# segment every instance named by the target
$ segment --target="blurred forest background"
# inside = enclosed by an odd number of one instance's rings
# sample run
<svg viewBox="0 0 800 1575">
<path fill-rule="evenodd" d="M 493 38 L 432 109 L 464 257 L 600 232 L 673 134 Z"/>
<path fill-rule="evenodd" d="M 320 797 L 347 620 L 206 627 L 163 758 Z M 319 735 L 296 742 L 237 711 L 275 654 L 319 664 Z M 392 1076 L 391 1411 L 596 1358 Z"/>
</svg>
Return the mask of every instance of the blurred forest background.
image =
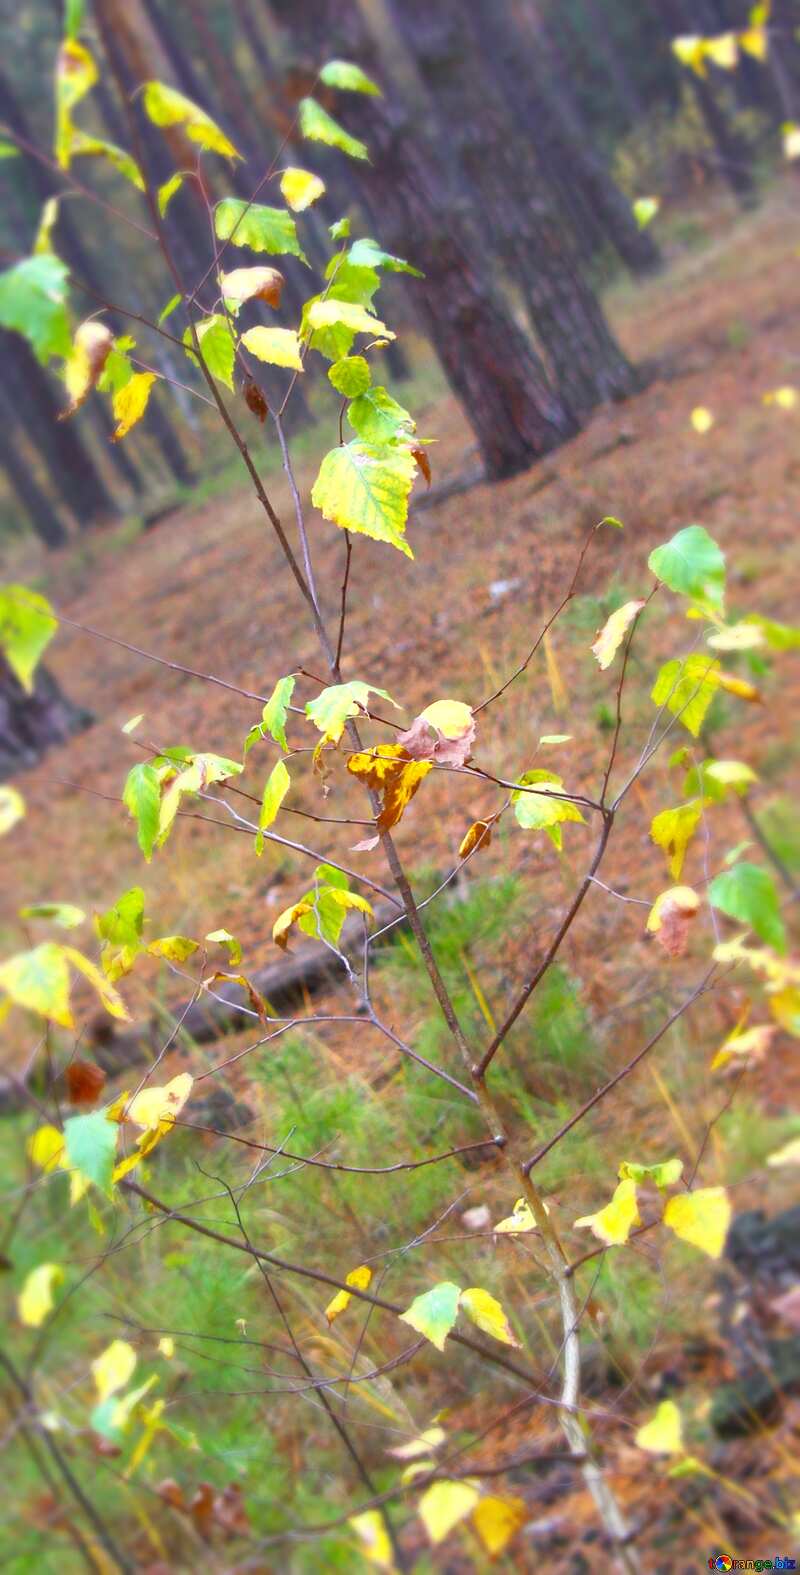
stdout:
<svg viewBox="0 0 800 1575">
<path fill-rule="evenodd" d="M 534 697 L 514 691 L 485 759 L 502 777 L 530 729 L 569 737 L 575 790 L 597 780 L 614 730 L 613 691 L 585 656 L 597 627 L 643 584 L 647 552 L 688 521 L 701 520 L 726 549 L 734 598 L 752 594 L 769 617 L 797 623 L 800 376 L 800 157 L 787 159 L 787 129 L 800 125 L 800 6 L 771 0 L 768 51 L 740 43 L 692 70 L 672 48 L 675 37 L 749 37 L 754 25 L 748 0 L 114 0 L 93 0 L 82 31 L 102 74 L 80 111 L 83 128 L 122 148 L 130 146 L 123 96 L 149 77 L 170 83 L 206 109 L 245 155 L 235 167 L 207 160 L 208 199 L 251 196 L 274 161 L 309 165 L 326 180 L 325 202 L 301 215 L 303 244 L 316 270 L 329 256 L 328 225 L 341 217 L 424 272 L 385 280 L 379 310 L 399 335 L 381 354 L 383 375 L 431 438 L 432 485 L 412 498 L 417 573 L 367 541 L 353 557 L 349 669 L 422 706 L 436 694 L 476 694 L 500 681 L 563 594 L 586 529 L 608 514 L 627 527 L 605 538 L 538 670 Z M 139 195 L 104 160 L 76 159 L 68 182 L 53 160 L 52 66 L 63 34 L 62 0 L 0 0 L 0 117 L 22 154 L 0 158 L 3 266 L 31 253 L 47 203 L 58 195 L 51 241 L 72 272 L 74 309 L 136 334 L 139 363 L 164 375 L 135 434 L 114 444 L 108 401 L 96 392 L 64 422 L 65 389 L 15 332 L 0 329 L 0 546 L 6 578 L 43 589 L 67 618 L 28 698 L 0 657 L 0 779 L 20 784 L 30 813 L 2 848 L 10 876 L 0 911 L 3 945 L 19 947 L 18 903 L 67 898 L 99 911 L 140 880 L 164 934 L 229 928 L 253 970 L 276 961 L 270 930 L 305 869 L 289 844 L 255 866 L 237 838 L 184 819 L 169 851 L 144 871 L 118 795 L 137 746 L 118 730 L 137 712 L 157 739 L 237 754 L 255 713 L 241 695 L 193 682 L 191 671 L 220 674 L 257 695 L 290 667 L 315 669 L 315 648 L 290 607 L 283 570 L 190 357 L 145 326 L 166 308 L 173 286 L 146 234 Z M 735 987 L 677 1024 L 666 1056 L 632 1084 L 623 1119 L 604 1105 L 541 1168 L 559 1223 L 597 1206 L 621 1156 L 620 1119 L 632 1155 L 679 1154 L 731 1188 L 738 1216 L 720 1266 L 645 1243 L 629 1255 L 606 1253 L 578 1285 L 602 1309 L 588 1339 L 587 1392 L 647 1572 L 696 1571 L 714 1554 L 793 1554 L 800 1525 L 798 1308 L 784 1324 L 769 1300 L 799 1283 L 798 1212 L 767 1157 L 797 1135 L 798 1066 L 788 1034 L 743 1076 L 709 1082 L 708 1061 L 744 1004 Z M 313 1395 L 291 1393 L 281 1346 L 262 1349 L 264 1292 L 259 1275 L 166 1228 L 112 1253 L 44 1348 L 45 1392 L 55 1411 L 103 1341 L 123 1332 L 156 1361 L 162 1338 L 175 1344 L 165 1388 L 175 1429 L 158 1434 L 138 1475 L 102 1446 L 91 1460 L 95 1489 L 138 1571 L 355 1571 L 370 1567 L 346 1523 L 314 1538 L 302 1529 L 340 1517 L 362 1492 Z M 209 1084 L 163 1164 L 177 1198 L 219 1196 L 197 1164 L 232 1181 L 248 1134 L 367 1166 L 476 1140 L 473 1116 L 390 1056 L 368 1027 L 296 1031 Z M 632 823 L 603 876 L 627 900 L 610 911 L 594 893 L 498 1078 L 501 1100 L 542 1142 L 659 1025 L 678 997 L 669 962 L 642 937 L 642 889 L 652 815 L 673 797 L 666 764 L 633 795 Z M 338 1273 L 377 1253 L 427 1282 L 461 1274 L 462 1256 L 541 1333 L 543 1371 L 559 1354 L 524 1241 L 498 1247 L 490 1225 L 513 1209 L 490 1158 L 469 1155 L 446 1178 L 436 1166 L 385 1179 L 284 1168 L 247 1215 L 272 1248 Z M 398 1463 L 385 1455 L 441 1415 L 453 1436 L 472 1439 L 469 1468 L 523 1496 L 528 1522 L 498 1567 L 581 1574 L 608 1554 L 551 1416 L 521 1414 L 481 1443 L 486 1403 L 474 1374 L 424 1363 L 363 1384 L 346 1409 L 380 1489 L 396 1483 Z M 476 1032 L 493 1031 L 532 942 L 544 944 L 574 884 L 578 862 L 520 850 L 502 833 L 431 916 L 431 933 L 459 1013 Z M 727 847 L 745 841 L 767 860 L 789 905 L 800 881 L 796 808 L 798 661 L 790 652 L 777 700 L 743 709 L 715 699 L 707 739 L 758 767 L 758 787 L 719 809 Z M 27 1440 L 9 1421 L 1 1458 L 11 1494 L 0 1564 L 13 1573 L 82 1569 L 68 1509 L 41 1484 Z M 331 56 L 360 62 L 385 92 L 352 104 L 322 89 L 319 101 L 370 147 L 370 163 L 297 138 L 295 109 Z M 423 972 L 402 931 L 380 949 L 375 998 L 424 1055 L 441 1057 L 441 1031 Z M 325 1324 L 315 1286 L 292 1302 L 304 1349 L 316 1372 L 368 1372 L 404 1344 Z M 450 782 L 441 779 L 402 837 L 419 889 L 432 891 L 454 857 L 467 820 Z M 337 430 L 322 359 L 297 384 L 286 422 L 304 497 Z M 630 1427 L 670 1395 L 684 1400 L 702 1470 L 671 1476 L 633 1447 Z M 33 1220 L 2 1264 L 20 1272 L 48 1253 L 80 1266 L 101 1248 L 39 1192 Z M 215 255 L 207 209 L 186 184 L 170 201 L 165 224 L 183 279 L 203 281 Z M 490 1569 L 488 1552 L 466 1531 L 432 1551 L 417 1525 L 403 1533 L 408 1569 L 456 1574 Z M 240 1020 L 177 1035 L 163 1072 L 212 1067 L 249 1043 Z M 161 1033 L 185 1001 L 186 982 L 165 965 L 131 981 L 131 1009 Z M 236 392 L 248 445 L 287 516 L 291 506 L 276 438 Z M 30 1047 L 11 1047 L 6 1116 L 12 1201 L 31 1179 L 13 1144 L 31 1125 L 15 1096 Z M 673 654 L 658 604 L 647 654 L 631 661 L 629 725 L 647 731 L 652 656 Z M 114 1093 L 130 1086 L 131 1037 L 90 1023 L 86 1038 Z M 344 987 L 324 969 L 305 973 L 293 998 L 308 1012 L 350 1011 Z M 312 277 L 299 257 L 283 256 L 282 321 L 298 322 Z M 338 611 L 342 543 L 332 528 L 314 542 L 331 617 Z M 162 183 L 180 155 L 135 106 L 146 162 Z M 313 785 L 297 785 L 297 813 L 319 809 Z M 259 365 L 259 386 L 270 401 L 281 377 Z M 144 661 L 142 649 L 185 666 L 173 673 Z M 330 850 L 352 860 L 352 825 Z M 81 625 L 130 643 L 92 644 Z M 90 1568 L 117 1568 L 91 1541 Z M 530 1470 L 530 1443 L 552 1463 Z"/>
</svg>

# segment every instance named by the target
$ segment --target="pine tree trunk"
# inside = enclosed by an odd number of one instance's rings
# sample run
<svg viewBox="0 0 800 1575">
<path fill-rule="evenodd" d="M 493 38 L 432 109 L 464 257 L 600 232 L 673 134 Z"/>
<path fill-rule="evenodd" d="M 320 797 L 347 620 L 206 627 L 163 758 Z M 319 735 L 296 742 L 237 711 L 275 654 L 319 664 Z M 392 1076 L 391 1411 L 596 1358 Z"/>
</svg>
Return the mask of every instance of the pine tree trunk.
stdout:
<svg viewBox="0 0 800 1575">
<path fill-rule="evenodd" d="M 62 409 L 41 367 L 24 339 L 17 333 L 1 331 L 0 344 L 7 377 L 13 386 L 13 398 L 18 415 L 31 439 L 40 451 L 58 496 L 63 498 L 82 527 L 108 519 L 116 513 L 113 501 L 88 449 L 84 444 L 73 424 L 58 419 Z"/>
<path fill-rule="evenodd" d="M 516 134 L 502 92 L 480 62 L 484 36 L 475 29 L 472 12 L 458 0 L 393 0 L 392 15 L 431 96 L 438 119 L 438 141 L 446 139 L 460 163 L 471 199 L 480 204 L 488 245 L 520 287 L 529 316 L 543 348 L 557 388 L 574 411 L 583 417 L 600 403 L 629 396 L 637 386 L 633 371 L 611 333 L 598 300 L 582 276 L 563 224 L 556 220 L 530 145 Z M 466 106 L 480 102 L 480 114 L 467 115 Z"/>
<path fill-rule="evenodd" d="M 481 249 L 464 218 L 459 198 L 449 185 L 440 156 L 401 108 L 387 100 L 343 94 L 337 117 L 370 146 L 370 161 L 352 165 L 369 208 L 379 216 L 381 243 L 405 255 L 424 271 L 425 277 L 415 283 L 414 296 L 444 370 L 474 430 L 488 475 L 495 479 L 521 471 L 576 431 L 576 415 L 554 390 L 537 355 L 495 293 L 481 261 Z M 340 56 L 358 61 L 368 72 L 376 73 L 375 48 L 355 0 L 273 0 L 272 11 L 306 53 L 306 65 L 317 66 L 323 57 Z"/>
<path fill-rule="evenodd" d="M 694 94 L 714 146 L 717 172 L 727 183 L 740 206 L 750 208 L 755 200 L 754 186 L 746 147 L 732 126 L 709 79 L 700 77 L 695 71 L 681 67 Z M 665 36 L 671 41 L 675 37 L 696 31 L 693 4 L 693 0 L 652 0 Z"/>
<path fill-rule="evenodd" d="M 0 391 L 0 409 L 2 413 L 0 424 L 0 464 L 34 531 L 48 549 L 54 549 L 66 543 L 67 534 L 52 502 L 39 485 L 34 475 L 15 426 L 15 410 L 4 391 Z"/>
<path fill-rule="evenodd" d="M 91 725 L 93 718 L 89 712 L 71 702 L 63 693 L 54 677 L 43 666 L 38 668 L 32 695 L 25 690 L 0 656 L 0 781 L 32 766 L 53 746 L 65 742 L 71 735 Z"/>
</svg>

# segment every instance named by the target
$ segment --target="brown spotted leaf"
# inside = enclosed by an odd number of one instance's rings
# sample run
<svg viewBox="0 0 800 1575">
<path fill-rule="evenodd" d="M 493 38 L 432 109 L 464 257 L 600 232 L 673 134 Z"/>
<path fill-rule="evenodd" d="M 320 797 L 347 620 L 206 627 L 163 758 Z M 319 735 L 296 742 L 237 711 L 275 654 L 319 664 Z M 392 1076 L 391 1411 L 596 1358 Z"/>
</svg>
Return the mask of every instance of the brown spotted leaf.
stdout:
<svg viewBox="0 0 800 1575">
<path fill-rule="evenodd" d="M 398 823 L 421 783 L 432 768 L 432 761 L 411 759 L 407 751 L 400 745 L 382 745 L 368 751 L 354 753 L 348 758 L 347 769 L 382 797 L 382 807 L 376 823 L 379 832 L 387 830 Z"/>
<path fill-rule="evenodd" d="M 427 760 L 435 764 L 457 766 L 463 765 L 470 756 L 477 726 L 471 710 L 465 703 L 452 700 L 441 700 L 433 703 L 416 717 L 407 732 L 398 735 L 397 741 L 412 760 Z"/>
<path fill-rule="evenodd" d="M 85 1060 L 77 1059 L 69 1064 L 66 1070 L 66 1078 L 70 1103 L 74 1105 L 91 1105 L 95 1104 L 106 1082 L 106 1074 L 96 1063 Z"/>
</svg>

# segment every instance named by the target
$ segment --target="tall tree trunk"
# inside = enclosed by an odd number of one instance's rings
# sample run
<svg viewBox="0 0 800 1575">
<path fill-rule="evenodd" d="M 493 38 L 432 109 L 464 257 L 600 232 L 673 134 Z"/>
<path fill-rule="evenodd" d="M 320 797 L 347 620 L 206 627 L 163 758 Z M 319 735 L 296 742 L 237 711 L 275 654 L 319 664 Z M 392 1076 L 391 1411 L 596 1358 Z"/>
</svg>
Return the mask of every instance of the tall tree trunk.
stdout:
<svg viewBox="0 0 800 1575">
<path fill-rule="evenodd" d="M 415 60 L 421 78 L 429 90 L 439 120 L 437 141 L 447 138 L 460 163 L 471 194 L 482 210 L 489 245 L 521 288 L 527 311 L 545 352 L 557 388 L 580 417 L 607 399 L 628 397 L 637 386 L 633 371 L 610 331 L 598 299 L 582 277 L 564 225 L 556 220 L 530 145 L 516 135 L 500 88 L 480 64 L 483 36 L 476 27 L 471 8 L 455 0 L 394 0 L 393 14 L 397 28 Z M 480 102 L 480 113 L 474 117 L 465 114 L 465 107 Z"/>
<path fill-rule="evenodd" d="M 116 511 L 111 497 L 90 453 L 73 424 L 58 419 L 62 409 L 43 371 L 26 342 L 18 333 L 1 331 L 0 344 L 9 379 L 13 384 L 13 398 L 18 415 L 41 454 L 58 496 L 64 499 L 82 527 L 112 517 Z"/>
<path fill-rule="evenodd" d="M 769 49 L 768 60 L 779 96 L 784 119 L 793 122 L 800 121 L 800 43 L 797 38 L 800 27 L 800 15 L 795 0 L 773 0 L 769 22 Z"/>
<path fill-rule="evenodd" d="M 746 147 L 731 124 L 710 80 L 699 76 L 693 70 L 685 69 L 685 76 L 694 94 L 714 146 L 717 171 L 729 186 L 740 206 L 750 208 L 755 200 L 755 190 Z M 696 31 L 692 0 L 651 0 L 667 39 Z"/>
<path fill-rule="evenodd" d="M 16 494 L 35 533 L 49 550 L 56 548 L 67 542 L 67 532 L 52 502 L 40 486 L 32 472 L 29 460 L 21 442 L 19 432 L 15 430 L 15 413 L 13 405 L 4 392 L 0 392 L 0 409 L 2 413 L 0 424 L 0 467 L 6 474 L 11 487 Z"/>
<path fill-rule="evenodd" d="M 89 726 L 93 720 L 91 714 L 68 699 L 50 672 L 41 665 L 37 670 L 33 693 L 26 692 L 4 660 L 0 656 L 0 781 L 32 766 L 53 746 L 65 742 L 72 734 Z"/>
<path fill-rule="evenodd" d="M 537 5 L 528 0 L 524 8 L 531 21 L 522 25 L 506 5 L 500 13 L 492 0 L 471 0 L 480 26 L 484 58 L 497 76 L 512 112 L 536 149 L 551 186 L 567 213 L 575 214 L 574 190 L 578 192 L 587 225 L 599 225 L 605 243 L 612 246 L 628 269 L 637 276 L 652 272 L 660 266 L 660 254 L 651 234 L 638 228 L 629 202 L 612 177 L 585 122 L 566 73 L 560 69 L 552 34 L 545 28 Z"/>
<path fill-rule="evenodd" d="M 406 252 L 425 273 L 413 292 L 444 370 L 476 434 L 488 475 L 496 479 L 522 470 L 574 433 L 577 426 L 575 414 L 554 390 L 538 357 L 492 288 L 481 262 L 481 250 L 464 219 L 458 195 L 449 184 L 439 155 L 401 108 L 380 97 L 358 102 L 360 95 L 347 95 L 339 116 L 354 133 L 368 141 L 371 160 L 353 167 L 370 209 L 380 216 L 380 240 L 397 251 Z M 305 53 L 307 65 L 318 66 L 323 56 L 342 55 L 376 74 L 376 49 L 355 0 L 273 0 L 272 11 Z"/>
</svg>

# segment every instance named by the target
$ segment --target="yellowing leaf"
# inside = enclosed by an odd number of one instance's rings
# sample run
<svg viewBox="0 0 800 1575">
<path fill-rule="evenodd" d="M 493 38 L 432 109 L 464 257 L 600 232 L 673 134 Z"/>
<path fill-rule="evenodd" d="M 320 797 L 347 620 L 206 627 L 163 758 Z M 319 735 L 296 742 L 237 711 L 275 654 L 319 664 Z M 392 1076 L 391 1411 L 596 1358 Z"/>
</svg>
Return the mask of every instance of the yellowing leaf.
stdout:
<svg viewBox="0 0 800 1575">
<path fill-rule="evenodd" d="M 447 1537 L 452 1529 L 474 1509 L 480 1497 L 479 1489 L 469 1480 L 457 1481 L 442 1481 L 433 1483 L 422 1496 L 419 1503 L 419 1513 L 431 1543 L 437 1545 Z"/>
<path fill-rule="evenodd" d="M 480 1329 L 502 1343 L 518 1348 L 520 1343 L 514 1335 L 502 1306 L 489 1292 L 478 1287 L 473 1287 L 462 1291 L 460 1299 L 460 1306 L 475 1325 Z"/>
<path fill-rule="evenodd" d="M 503 1553 L 513 1538 L 529 1517 L 529 1511 L 524 1501 L 517 1497 L 502 1497 L 495 1495 L 487 1495 L 478 1502 L 472 1513 L 472 1522 L 484 1548 L 491 1557 L 496 1557 Z"/>
<path fill-rule="evenodd" d="M 704 435 L 710 430 L 714 423 L 714 417 L 711 411 L 704 407 L 695 407 L 691 413 L 691 424 L 694 430 L 700 435 Z"/>
<path fill-rule="evenodd" d="M 376 338 L 385 338 L 392 339 L 396 337 L 385 324 L 360 303 L 337 299 L 332 296 L 319 297 L 308 304 L 304 314 L 304 322 L 313 331 L 340 325 L 356 333 L 367 333 Z"/>
<path fill-rule="evenodd" d="M 792 160 L 800 158 L 800 125 L 788 123 L 783 127 L 783 151 L 787 160 Z"/>
<path fill-rule="evenodd" d="M 54 942 L 46 941 L 29 951 L 15 955 L 0 966 L 0 990 L 4 990 L 14 1004 L 31 1011 L 65 1028 L 72 1028 L 74 1024 L 69 1003 L 70 984 L 68 967 L 63 948 Z"/>
<path fill-rule="evenodd" d="M 25 691 L 30 694 L 33 690 L 33 678 L 40 658 L 52 639 L 58 626 L 50 604 L 45 597 L 23 585 L 9 584 L 0 587 L 0 649 Z"/>
<path fill-rule="evenodd" d="M 674 1401 L 666 1400 L 660 1403 L 656 1411 L 649 1421 L 638 1429 L 635 1435 L 635 1442 L 638 1448 L 653 1454 L 677 1455 L 683 1452 L 682 1422 L 680 1411 Z"/>
<path fill-rule="evenodd" d="M 58 1167 L 62 1160 L 65 1148 L 65 1141 L 63 1133 L 52 1125 L 46 1125 L 37 1129 L 28 1140 L 26 1146 L 27 1152 L 32 1162 L 47 1173 Z"/>
<path fill-rule="evenodd" d="M 658 214 L 661 205 L 659 197 L 654 196 L 646 196 L 635 199 L 632 205 L 632 210 L 637 224 L 640 229 L 646 228 Z"/>
<path fill-rule="evenodd" d="M 537 1226 L 535 1218 L 525 1198 L 521 1198 L 515 1203 L 513 1213 L 499 1222 L 493 1229 L 495 1234 L 518 1234 L 536 1230 Z"/>
<path fill-rule="evenodd" d="M 347 1308 L 352 1298 L 349 1292 L 342 1289 L 336 1293 L 325 1309 L 325 1316 L 330 1326 L 336 1317 Z M 363 1264 L 346 1275 L 346 1284 L 360 1290 L 365 1290 L 369 1287 L 372 1277 L 372 1269 Z"/>
<path fill-rule="evenodd" d="M 348 1523 L 356 1533 L 360 1541 L 364 1555 L 370 1563 L 387 1572 L 392 1572 L 395 1568 L 391 1544 L 383 1517 L 378 1510 L 369 1510 L 350 1518 Z"/>
<path fill-rule="evenodd" d="M 637 1183 L 650 1181 L 661 1190 L 676 1183 L 680 1179 L 683 1169 L 683 1162 L 678 1158 L 671 1159 L 650 1165 L 622 1161 L 619 1167 L 618 1174 L 621 1179 L 630 1179 Z"/>
<path fill-rule="evenodd" d="M 690 923 L 699 910 L 701 898 L 690 886 L 674 886 L 660 894 L 650 910 L 646 924 L 647 931 L 656 934 L 660 943 L 671 957 L 681 956 L 686 948 Z"/>
<path fill-rule="evenodd" d="M 228 959 L 231 967 L 236 967 L 242 960 L 242 947 L 240 942 L 227 930 L 223 928 L 205 934 L 205 940 L 213 943 L 225 946 L 228 952 Z"/>
<path fill-rule="evenodd" d="M 220 291 L 231 309 L 236 308 L 243 303 L 256 298 L 276 308 L 280 303 L 284 276 L 277 270 L 267 266 L 255 266 L 238 268 L 220 275 Z"/>
<path fill-rule="evenodd" d="M 578 807 L 567 798 L 562 780 L 557 774 L 541 769 L 534 769 L 523 774 L 519 781 L 519 786 L 511 795 L 516 820 L 523 829 L 543 830 L 559 851 L 562 844 L 561 824 L 568 822 L 584 823 L 584 818 Z"/>
<path fill-rule="evenodd" d="M 272 930 L 272 939 L 282 950 L 287 950 L 290 932 L 293 926 L 303 917 L 313 913 L 313 902 L 308 899 L 303 899 L 283 910 L 278 916 L 274 922 Z"/>
<path fill-rule="evenodd" d="M 280 190 L 288 206 L 295 212 L 304 211 L 325 193 L 325 185 L 320 177 L 301 168 L 290 166 L 282 174 L 280 182 Z"/>
<path fill-rule="evenodd" d="M 708 645 L 715 650 L 739 652 L 758 648 L 766 642 L 763 630 L 758 625 L 748 622 L 742 622 L 718 630 L 708 636 Z"/>
<path fill-rule="evenodd" d="M 161 82 L 151 80 L 145 84 L 143 95 L 144 108 L 151 121 L 158 127 L 168 127 L 180 125 L 189 139 L 205 149 L 233 158 L 241 157 L 235 147 L 217 124 L 195 103 L 177 90 Z"/>
<path fill-rule="evenodd" d="M 326 739 L 336 743 L 341 738 L 345 723 L 349 719 L 368 709 L 370 694 L 376 694 L 389 701 L 392 706 L 396 704 L 384 690 L 360 680 L 352 680 L 347 683 L 328 687 L 306 705 L 306 714 Z"/>
<path fill-rule="evenodd" d="M 89 319 L 78 327 L 75 333 L 72 350 L 64 369 L 65 382 L 70 399 L 65 415 L 74 413 L 83 403 L 91 389 L 96 385 L 113 345 L 113 334 L 105 324 L 95 319 Z"/>
<path fill-rule="evenodd" d="M 263 831 L 268 829 L 275 820 L 285 797 L 291 785 L 291 778 L 283 760 L 279 759 L 274 766 L 264 787 L 259 818 L 259 828 L 255 843 L 255 852 L 259 857 L 263 849 Z"/>
<path fill-rule="evenodd" d="M 300 343 L 297 333 L 293 330 L 285 328 L 259 325 L 247 330 L 242 336 L 242 345 L 259 360 L 281 367 L 303 371 L 303 363 L 300 353 Z"/>
<path fill-rule="evenodd" d="M 766 30 L 762 27 L 749 27 L 738 34 L 738 41 L 740 49 L 762 63 L 766 60 L 768 52 L 768 46 Z"/>
<path fill-rule="evenodd" d="M 741 1029 L 730 1034 L 716 1053 L 710 1064 L 710 1070 L 716 1070 L 741 1056 L 751 1056 L 761 1060 L 768 1049 L 772 1039 L 777 1031 L 777 1024 L 758 1024 L 746 1029 Z"/>
<path fill-rule="evenodd" d="M 702 818 L 702 806 L 698 800 L 659 813 L 652 821 L 650 831 L 651 840 L 665 852 L 671 876 L 676 880 L 680 876 L 687 848 Z"/>
<path fill-rule="evenodd" d="M 443 1351 L 446 1338 L 456 1322 L 461 1292 L 459 1287 L 451 1282 L 440 1282 L 429 1291 L 418 1296 L 400 1318 L 434 1344 L 439 1351 Z"/>
<path fill-rule="evenodd" d="M 721 670 L 717 675 L 716 681 L 720 688 L 740 699 L 750 703 L 761 703 L 762 697 L 760 692 L 756 686 L 747 680 L 743 679 L 738 676 Z"/>
<path fill-rule="evenodd" d="M 643 598 L 626 603 L 610 615 L 591 648 L 601 669 L 606 670 L 613 660 L 628 630 L 645 605 Z"/>
<path fill-rule="evenodd" d="M 358 139 L 352 136 L 312 97 L 301 98 L 298 108 L 299 128 L 302 136 L 338 148 L 349 156 L 358 159 L 367 160 L 369 156 L 367 146 Z"/>
<path fill-rule="evenodd" d="M 796 1137 L 768 1156 L 766 1162 L 771 1167 L 781 1167 L 785 1165 L 800 1165 L 800 1137 Z"/>
<path fill-rule="evenodd" d="M 702 36 L 694 35 L 682 35 L 672 39 L 671 47 L 678 60 L 702 78 L 708 74 L 705 62 L 705 40 Z"/>
<path fill-rule="evenodd" d="M 598 1239 L 608 1245 L 618 1245 L 627 1242 L 632 1227 L 641 1223 L 637 1205 L 636 1184 L 632 1179 L 626 1178 L 621 1181 L 615 1190 L 611 1202 L 598 1212 L 592 1215 L 583 1217 L 574 1222 L 576 1228 L 589 1228 Z"/>
<path fill-rule="evenodd" d="M 147 944 L 146 950 L 148 954 L 165 958 L 166 960 L 178 963 L 184 962 L 198 950 L 199 943 L 190 938 L 178 935 L 161 937 Z"/>
<path fill-rule="evenodd" d="M 45 1263 L 37 1266 L 27 1276 L 17 1300 L 18 1315 L 22 1323 L 29 1327 L 36 1328 L 40 1327 L 54 1306 L 54 1290 L 63 1280 L 65 1271 L 56 1263 Z"/>
<path fill-rule="evenodd" d="M 676 658 L 663 665 L 658 674 L 651 696 L 656 705 L 665 706 L 694 737 L 698 737 L 704 720 L 717 688 L 723 682 L 719 661 L 696 651 L 683 659 Z"/>
<path fill-rule="evenodd" d="M 377 445 L 353 441 L 333 449 L 324 458 L 312 490 L 312 502 L 325 518 L 342 527 L 392 545 L 409 557 L 414 555 L 404 537 L 408 511 L 408 498 L 418 470 L 409 448 L 393 444 Z"/>
<path fill-rule="evenodd" d="M 711 1187 L 672 1197 L 666 1205 L 663 1216 L 664 1224 L 681 1239 L 698 1248 L 713 1258 L 718 1258 L 722 1255 L 732 1214 L 731 1204 L 726 1190 L 721 1187 Z"/>
<path fill-rule="evenodd" d="M 114 1339 L 91 1365 L 91 1369 L 100 1402 L 104 1402 L 127 1384 L 131 1377 L 137 1364 L 137 1355 L 133 1347 L 126 1341 L 119 1339 Z"/>
<path fill-rule="evenodd" d="M 24 798 L 16 789 L 7 785 L 0 785 L 0 836 L 8 833 L 25 815 L 26 811 Z"/>
<path fill-rule="evenodd" d="M 769 405 L 773 404 L 784 410 L 793 410 L 798 404 L 798 392 L 793 386 L 785 385 L 764 394 L 763 399 L 764 404 Z"/>
<path fill-rule="evenodd" d="M 155 1129 L 165 1123 L 172 1124 L 183 1108 L 190 1096 L 194 1079 L 189 1073 L 181 1073 L 164 1086 L 143 1089 L 131 1099 L 124 1112 L 124 1119 L 146 1129 Z"/>
<path fill-rule="evenodd" d="M 390 1448 L 387 1452 L 395 1458 L 403 1460 L 415 1460 L 428 1455 L 446 1441 L 446 1435 L 444 1429 L 437 1425 L 425 1430 L 416 1438 L 406 1444 Z"/>
<path fill-rule="evenodd" d="M 62 947 L 65 958 L 80 972 L 85 976 L 96 991 L 105 1010 L 113 1017 L 122 1021 L 130 1021 L 130 1016 L 122 999 L 111 983 L 103 975 L 93 962 L 76 949 L 70 946 Z"/>
<path fill-rule="evenodd" d="M 771 988 L 767 994 L 767 1005 L 776 1022 L 787 1032 L 800 1039 L 800 988 L 796 985 L 788 985 L 781 989 Z"/>
<path fill-rule="evenodd" d="M 114 393 L 112 401 L 113 412 L 117 425 L 112 435 L 112 441 L 120 441 L 144 415 L 149 401 L 152 386 L 156 379 L 156 374 L 151 372 L 136 372 L 125 385 Z"/>
<path fill-rule="evenodd" d="M 727 70 L 734 70 L 738 63 L 738 52 L 737 35 L 731 31 L 722 34 L 707 38 L 705 42 L 705 52 L 708 59 L 719 68 Z"/>
<path fill-rule="evenodd" d="M 166 1335 L 158 1339 L 157 1350 L 168 1360 L 173 1358 L 175 1353 L 175 1343 L 173 1337 Z"/>
</svg>

